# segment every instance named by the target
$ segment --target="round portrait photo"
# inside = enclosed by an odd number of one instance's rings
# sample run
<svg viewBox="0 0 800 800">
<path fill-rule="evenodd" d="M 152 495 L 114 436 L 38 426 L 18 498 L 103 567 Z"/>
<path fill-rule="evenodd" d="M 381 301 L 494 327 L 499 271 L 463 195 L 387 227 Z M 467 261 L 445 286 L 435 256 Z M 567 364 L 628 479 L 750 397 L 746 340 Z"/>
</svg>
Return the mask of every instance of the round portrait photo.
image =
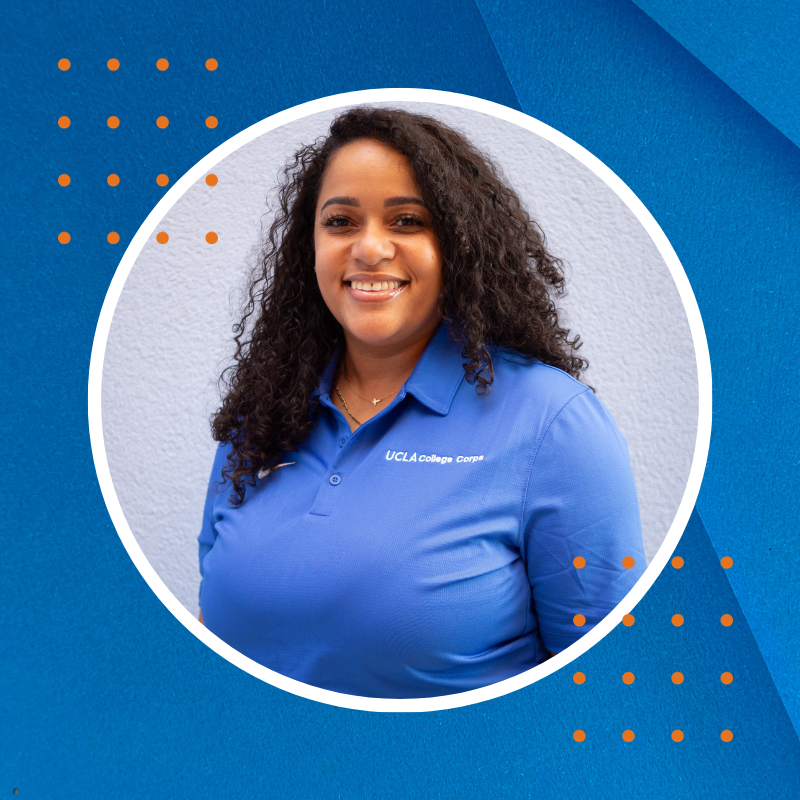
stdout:
<svg viewBox="0 0 800 800">
<path fill-rule="evenodd" d="M 113 279 L 98 324 L 90 374 L 90 430 L 100 484 L 118 534 L 150 587 L 186 627 L 229 661 L 272 684 L 317 701 L 370 710 L 434 710 L 485 700 L 532 683 L 573 660 L 620 623 L 652 584 L 676 546 L 699 492 L 710 433 L 710 368 L 700 315 L 686 276 L 657 223 L 621 180 L 578 144 L 529 116 L 476 98 L 421 90 L 377 90 L 325 98 L 273 116 L 228 140 L 177 181 L 137 232 Z"/>
</svg>

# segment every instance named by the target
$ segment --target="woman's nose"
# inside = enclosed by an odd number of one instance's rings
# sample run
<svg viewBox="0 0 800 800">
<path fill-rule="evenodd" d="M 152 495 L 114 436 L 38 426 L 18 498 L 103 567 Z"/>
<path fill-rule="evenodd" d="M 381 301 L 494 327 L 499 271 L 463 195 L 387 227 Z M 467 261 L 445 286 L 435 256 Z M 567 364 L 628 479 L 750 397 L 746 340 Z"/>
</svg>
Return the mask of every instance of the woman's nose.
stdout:
<svg viewBox="0 0 800 800">
<path fill-rule="evenodd" d="M 392 259 L 395 254 L 395 248 L 390 237 L 381 225 L 374 224 L 366 224 L 353 244 L 351 251 L 352 257 L 368 266 L 374 266 L 383 261 Z"/>
</svg>

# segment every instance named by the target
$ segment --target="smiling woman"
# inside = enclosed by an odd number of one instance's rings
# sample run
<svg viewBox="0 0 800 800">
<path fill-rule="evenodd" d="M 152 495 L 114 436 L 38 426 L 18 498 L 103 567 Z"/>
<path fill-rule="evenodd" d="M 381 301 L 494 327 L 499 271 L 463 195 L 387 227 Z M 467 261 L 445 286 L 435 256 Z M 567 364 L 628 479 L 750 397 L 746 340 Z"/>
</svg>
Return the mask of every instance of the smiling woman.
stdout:
<svg viewBox="0 0 800 800">
<path fill-rule="evenodd" d="M 337 382 L 335 401 L 346 414 L 352 430 L 381 411 L 380 404 L 397 393 L 410 374 L 441 320 L 439 305 L 442 291 L 442 257 L 429 212 L 423 200 L 407 158 L 391 147 L 371 139 L 359 139 L 344 146 L 331 158 L 322 182 L 314 236 L 317 278 L 324 303 L 342 327 L 346 348 L 340 373 L 350 392 L 349 406 Z M 370 401 L 363 394 L 372 394 Z"/>
<path fill-rule="evenodd" d="M 212 431 L 219 442 L 199 536 L 203 622 L 218 636 L 257 662 L 301 682 L 347 694 L 391 698 L 432 697 L 479 688 L 524 672 L 577 641 L 619 603 L 645 569 L 639 512 L 626 444 L 606 408 L 579 378 L 586 365 L 553 303 L 565 287 L 561 264 L 546 248 L 544 237 L 490 161 L 460 134 L 431 117 L 387 109 L 354 108 L 335 118 L 327 138 L 299 150 L 286 168 L 278 212 L 249 291 L 249 303 L 236 330 L 237 351 Z"/>
</svg>

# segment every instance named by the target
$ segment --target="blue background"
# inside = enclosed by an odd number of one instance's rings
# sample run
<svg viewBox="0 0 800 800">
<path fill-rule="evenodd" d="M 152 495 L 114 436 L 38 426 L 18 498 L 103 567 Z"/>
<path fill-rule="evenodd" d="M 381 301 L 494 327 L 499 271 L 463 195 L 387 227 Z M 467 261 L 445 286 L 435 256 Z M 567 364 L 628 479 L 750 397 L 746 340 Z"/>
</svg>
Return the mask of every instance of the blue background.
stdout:
<svg viewBox="0 0 800 800">
<path fill-rule="evenodd" d="M 800 30 L 798 11 L 775 2 L 766 10 L 751 0 L 700 0 L 679 10 L 660 0 L 621 0 L 304 3 L 131 4 L 128 11 L 102 3 L 13 3 L 6 8 L 2 39 L 3 236 L 2 433 L 7 459 L 4 478 L 0 574 L 0 793 L 22 798 L 121 797 L 415 797 L 796 797 L 800 761 L 797 641 L 798 581 L 798 401 L 792 379 L 797 355 L 800 141 L 796 44 Z M 660 223 L 686 268 L 706 325 L 714 378 L 714 426 L 707 470 L 695 513 L 677 551 L 686 566 L 665 571 L 637 608 L 633 627 L 620 627 L 566 670 L 506 697 L 453 711 L 405 715 L 347 711 L 291 696 L 242 673 L 201 644 L 166 611 L 134 568 L 111 525 L 95 478 L 86 420 L 86 386 L 93 333 L 104 295 L 126 244 L 165 190 L 154 183 L 159 172 L 175 180 L 201 157 L 239 130 L 279 110 L 329 94 L 394 85 L 469 93 L 525 111 L 570 136 L 599 157 L 631 187 Z M 105 183 L 112 171 L 123 178 L 116 190 Z M 115 131 L 104 124 L 112 113 L 123 121 Z M 111 229 L 122 235 L 116 247 L 104 239 Z M 56 185 L 60 172 L 72 176 L 69 188 Z M 70 245 L 58 245 L 58 232 L 70 231 Z M 112 56 L 123 64 L 116 73 L 105 68 Z M 718 680 L 724 670 L 735 675 L 730 687 Z M 733 569 L 722 570 L 719 557 L 732 556 Z M 209 130 L 203 120 L 212 113 L 221 123 Z M 220 61 L 214 73 L 203 66 L 210 56 Z M 571 678 L 577 669 L 588 677 L 580 687 Z M 154 122 L 163 113 L 171 122 L 163 131 Z M 55 121 L 64 114 L 73 121 L 65 131 Z M 678 629 L 669 620 L 677 612 L 687 621 Z M 621 741 L 625 728 L 636 731 L 633 743 Z M 161 56 L 171 63 L 164 73 L 154 67 Z M 718 622 L 724 612 L 735 618 L 727 629 Z M 684 730 L 684 742 L 671 741 L 672 729 Z M 675 670 L 686 676 L 678 687 L 669 678 Z M 64 73 L 56 65 L 66 56 L 73 66 Z M 733 730 L 733 742 L 720 741 L 722 729 Z"/>
</svg>

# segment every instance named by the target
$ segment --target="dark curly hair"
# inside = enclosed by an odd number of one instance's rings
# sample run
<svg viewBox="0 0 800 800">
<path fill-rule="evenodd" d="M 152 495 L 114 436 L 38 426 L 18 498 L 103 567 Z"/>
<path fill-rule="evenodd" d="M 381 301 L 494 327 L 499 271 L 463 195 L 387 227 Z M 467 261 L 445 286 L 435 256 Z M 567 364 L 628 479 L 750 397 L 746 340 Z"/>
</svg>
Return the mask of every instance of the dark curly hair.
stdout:
<svg viewBox="0 0 800 800">
<path fill-rule="evenodd" d="M 545 237 L 491 161 L 460 134 L 434 118 L 396 109 L 357 107 L 336 116 L 327 136 L 299 149 L 284 169 L 276 213 L 251 276 L 242 318 L 234 327 L 235 352 L 232 365 L 223 373 L 224 401 L 211 420 L 214 439 L 232 445 L 222 477 L 232 483 L 231 504 L 240 506 L 259 469 L 275 467 L 283 453 L 297 450 L 313 430 L 314 405 L 311 398 L 343 332 L 321 297 L 315 274 L 314 230 L 316 206 L 324 172 L 332 155 L 345 144 L 360 139 L 374 139 L 395 149 L 408 160 L 430 214 L 443 259 L 442 318 L 449 323 L 452 338 L 460 344 L 466 377 L 479 394 L 490 392 L 494 374 L 489 346 L 506 346 L 578 377 L 589 364 L 576 354 L 580 341 L 560 324 L 554 298 L 565 293 L 563 263 L 546 250 Z"/>
</svg>

